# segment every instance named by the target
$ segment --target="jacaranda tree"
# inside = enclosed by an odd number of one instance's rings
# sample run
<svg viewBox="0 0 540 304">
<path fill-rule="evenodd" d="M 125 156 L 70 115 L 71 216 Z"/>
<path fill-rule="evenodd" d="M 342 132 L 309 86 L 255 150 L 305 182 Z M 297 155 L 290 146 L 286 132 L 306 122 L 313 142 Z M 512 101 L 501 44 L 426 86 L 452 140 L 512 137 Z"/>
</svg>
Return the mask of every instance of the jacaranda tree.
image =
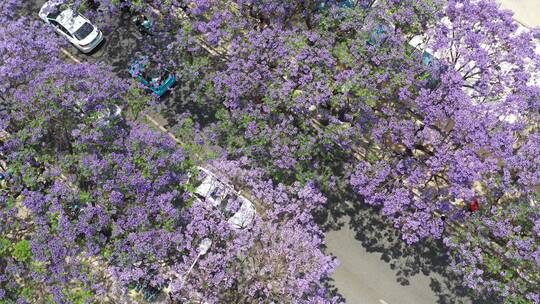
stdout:
<svg viewBox="0 0 540 304">
<path fill-rule="evenodd" d="M 0 265 L 4 271 L 0 277 L 0 299 L 8 303 L 42 302 L 75 303 L 115 301 L 110 289 L 111 285 L 126 289 L 164 290 L 169 285 L 169 296 L 179 302 L 204 300 L 208 301 L 263 302 L 332 302 L 321 282 L 333 268 L 335 262 L 321 251 L 322 238 L 308 211 L 324 202 L 324 198 L 310 187 L 274 187 L 268 179 L 255 175 L 249 176 L 252 190 L 259 184 L 269 196 L 257 198 L 263 208 L 248 229 L 239 231 L 231 227 L 220 210 L 212 208 L 208 202 L 194 200 L 191 193 L 197 184 L 194 163 L 189 155 L 170 137 L 133 120 L 133 105 L 147 102 L 137 87 L 113 74 L 110 69 L 98 64 L 68 64 L 59 57 L 57 40 L 37 41 L 29 34 L 20 41 L 15 41 L 23 26 L 34 27 L 45 35 L 52 34 L 37 23 L 18 18 L 0 37 L 6 52 L 1 68 L 7 80 L 3 85 L 2 129 L 9 135 L 2 139 L 0 151 L 9 173 L 2 185 L 0 197 Z M 191 276 L 178 280 L 189 269 L 201 241 L 206 238 L 214 240 L 206 259 L 201 260 Z M 264 252 L 267 260 L 259 260 Z M 249 173 L 236 170 L 237 175 Z M 293 232 L 297 241 L 290 237 Z"/>
<path fill-rule="evenodd" d="M 491 216 L 492 209 L 508 216 L 514 208 L 529 208 L 526 223 L 534 222 L 537 212 L 533 201 L 538 198 L 534 188 L 540 183 L 537 167 L 538 88 L 534 80 L 539 58 L 534 52 L 536 39 L 534 31 L 521 31 L 509 12 L 501 10 L 493 1 L 379 1 L 371 7 L 340 8 L 338 4 L 324 10 L 306 0 L 294 5 L 278 1 L 193 1 L 186 7 L 181 3 L 153 4 L 164 13 L 183 10 L 188 17 L 192 35 L 208 44 L 222 63 L 216 71 L 211 83 L 226 109 L 218 112 L 220 121 L 214 130 L 232 157 L 249 156 L 282 181 L 314 177 L 323 182 L 335 179 L 335 172 L 320 170 L 344 150 L 354 151 L 354 157 L 345 158 L 354 169 L 336 176 L 341 179 L 348 178 L 353 189 L 364 197 L 367 203 L 382 206 L 382 212 L 393 220 L 407 242 L 412 243 L 427 237 L 441 238 L 446 224 L 451 238 L 461 239 L 482 225 L 475 217 Z M 537 296 L 531 288 L 538 279 L 536 274 L 527 277 L 521 270 L 514 273 L 521 278 L 505 288 L 505 279 L 497 276 L 488 280 L 489 271 L 478 269 L 481 280 L 469 286 L 497 293 L 510 301 L 520 298 L 532 301 Z M 493 236 L 482 234 L 484 254 L 510 270 L 521 258 L 494 251 L 489 241 Z M 469 218 L 464 210 L 474 199 L 480 203 L 480 212 Z M 534 235 L 531 224 L 523 224 L 525 235 Z M 538 240 L 534 237 L 530 252 L 537 252 Z M 467 224 L 464 229 L 450 229 L 463 221 Z M 468 269 L 461 260 L 455 264 L 463 266 L 462 272 Z"/>
<path fill-rule="evenodd" d="M 69 216 L 56 215 L 67 225 L 62 240 L 71 241 L 68 232 L 84 228 L 84 236 L 73 250 L 55 254 L 79 262 L 68 264 L 54 259 L 55 273 L 77 272 L 85 266 L 76 256 L 82 252 L 102 258 L 121 284 L 169 285 L 172 297 L 180 302 L 192 299 L 231 302 L 331 302 L 320 284 L 334 263 L 320 251 L 320 234 L 309 215 L 324 201 L 314 188 L 330 190 L 336 181 L 345 181 L 371 205 L 380 206 L 409 244 L 428 237 L 444 238 L 457 271 L 463 274 L 469 287 L 501 296 L 509 303 L 538 303 L 539 255 L 537 187 L 540 183 L 539 142 L 539 89 L 535 81 L 539 58 L 535 52 L 536 32 L 520 30 L 509 12 L 503 11 L 492 0 L 382 0 L 373 5 L 342 6 L 339 1 L 234 1 L 212 0 L 178 1 L 102 1 L 95 17 L 103 21 L 119 13 L 120 6 L 151 15 L 160 30 L 141 47 L 150 52 L 159 44 L 166 50 L 157 58 L 162 64 L 175 67 L 193 88 L 190 98 L 214 110 L 216 121 L 204 129 L 183 115 L 177 132 L 195 131 L 186 151 L 200 151 L 199 144 L 223 146 L 222 154 L 231 159 L 250 159 L 242 163 L 227 162 L 222 171 L 253 190 L 262 208 L 251 230 L 233 231 L 215 209 L 189 199 L 191 155 L 176 148 L 173 141 L 124 118 L 106 117 L 114 105 L 127 108 L 139 98 L 135 89 L 100 67 L 63 65 L 57 57 L 55 43 L 38 39 L 33 33 L 20 33 L 23 42 L 14 46 L 22 26 L 30 22 L 7 12 L 16 2 L 3 3 L 4 19 L 18 25 L 1 30 L 5 54 L 1 72 L 8 80 L 2 83 L 4 110 L 0 126 L 16 135 L 2 147 L 17 170 L 5 201 L 10 211 L 2 214 L 5 227 L 18 230 L 4 234 L 11 238 L 27 230 L 25 224 L 11 225 L 19 213 L 20 199 L 61 191 L 44 190 L 56 184 L 61 171 L 69 176 L 59 189 L 83 201 L 72 204 L 70 198 L 56 198 L 47 205 L 76 206 Z M 18 245 L 6 251 L 4 263 L 11 273 L 29 273 L 30 237 L 8 239 Z M 197 255 L 196 246 L 206 236 L 214 239 L 213 248 L 188 278 L 182 276 Z M 43 235 L 56 237 L 50 212 L 35 221 Z M 99 71 L 106 75 L 107 83 L 95 83 L 90 74 Z M 473 200 L 480 203 L 480 210 L 470 214 L 464 210 Z M 86 10 L 91 1 L 71 1 L 74 6 Z M 60 275 L 50 277 L 58 288 L 65 288 Z M 47 57 L 53 58 L 61 68 L 44 66 Z M 67 219 L 81 225 L 69 229 Z M 55 296 L 67 296 L 59 289 L 55 289 Z M 74 70 L 60 77 L 62 69 Z M 89 293 L 103 293 L 94 287 Z"/>
</svg>

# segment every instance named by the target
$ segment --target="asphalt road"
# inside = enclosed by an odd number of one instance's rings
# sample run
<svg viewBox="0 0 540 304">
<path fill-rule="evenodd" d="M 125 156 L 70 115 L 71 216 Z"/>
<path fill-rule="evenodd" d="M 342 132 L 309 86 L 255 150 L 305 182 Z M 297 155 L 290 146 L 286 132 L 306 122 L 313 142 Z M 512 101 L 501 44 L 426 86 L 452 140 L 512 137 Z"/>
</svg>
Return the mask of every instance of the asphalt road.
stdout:
<svg viewBox="0 0 540 304">
<path fill-rule="evenodd" d="M 429 287 L 429 276 L 417 275 L 409 279 L 409 284 L 404 286 L 397 281 L 398 276 L 397 271 L 393 269 L 382 258 L 382 253 L 376 252 L 369 252 L 355 237 L 355 232 L 347 225 L 340 230 L 327 232 L 326 237 L 328 249 L 340 260 L 340 265 L 332 277 L 335 281 L 335 285 L 348 303 L 366 304 L 370 303 L 391 304 L 425 304 L 437 302 L 437 295 Z"/>
<path fill-rule="evenodd" d="M 402 241 L 399 233 L 386 218 L 382 217 L 376 209 L 366 206 L 348 195 L 347 200 L 332 199 L 328 201 L 327 211 L 317 219 L 324 226 L 328 252 L 336 256 L 340 263 L 333 275 L 330 283 L 349 304 L 434 304 L 497 304 L 497 300 L 478 298 L 473 295 L 470 290 L 462 285 L 462 280 L 452 272 L 442 241 L 427 241 L 411 246 Z"/>
<path fill-rule="evenodd" d="M 462 287 L 460 292 L 453 291 L 443 282 L 448 279 L 437 273 L 431 273 L 427 275 L 421 272 L 407 276 L 396 264 L 406 265 L 412 261 L 415 257 L 398 257 L 392 262 L 385 261 L 385 253 L 378 251 L 371 251 L 355 238 L 356 233 L 349 225 L 345 225 L 342 229 L 326 232 L 326 239 L 329 252 L 333 253 L 341 263 L 333 274 L 334 284 L 338 291 L 349 304 L 415 304 L 452 303 L 470 303 L 474 301 L 465 295 L 466 289 Z M 391 243 L 384 239 L 380 242 Z M 443 250 L 439 254 L 444 255 Z M 454 283 L 460 283 L 457 279 Z"/>
<path fill-rule="evenodd" d="M 460 286 L 459 279 L 454 278 L 448 268 L 448 262 L 444 256 L 444 251 L 439 244 L 420 244 L 416 246 L 407 246 L 402 242 L 394 229 L 372 209 L 356 206 L 335 204 L 330 206 L 325 222 L 328 251 L 336 256 L 341 263 L 332 277 L 330 286 L 350 304 L 434 304 L 484 303 L 472 299 L 467 294 L 468 290 Z M 79 52 L 72 46 L 65 46 L 70 58 L 83 62 L 99 62 L 112 67 L 114 71 L 123 77 L 129 77 L 127 70 L 131 58 L 141 50 L 140 45 L 144 37 L 130 24 L 128 17 L 111 23 L 105 42 L 94 52 L 88 55 Z M 176 87 L 172 93 L 162 98 L 161 102 L 165 109 L 175 107 L 171 112 L 180 112 L 184 109 L 189 110 L 189 106 L 181 93 L 186 88 Z M 27 16 L 37 16 L 37 12 L 45 0 L 34 0 L 25 2 L 25 12 Z M 166 127 L 171 121 L 171 116 L 166 119 L 164 115 L 155 117 L 158 122 Z"/>
</svg>

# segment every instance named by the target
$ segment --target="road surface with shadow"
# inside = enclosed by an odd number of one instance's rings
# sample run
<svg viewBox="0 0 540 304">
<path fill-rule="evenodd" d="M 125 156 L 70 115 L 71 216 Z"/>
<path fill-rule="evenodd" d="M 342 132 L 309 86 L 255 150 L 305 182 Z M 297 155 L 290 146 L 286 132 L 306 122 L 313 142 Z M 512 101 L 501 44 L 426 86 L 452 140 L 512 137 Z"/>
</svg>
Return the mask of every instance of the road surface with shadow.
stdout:
<svg viewBox="0 0 540 304">
<path fill-rule="evenodd" d="M 324 226 L 328 252 L 336 256 L 340 263 L 328 284 L 350 304 L 496 304 L 501 302 L 495 299 L 478 297 L 469 289 L 462 285 L 462 279 L 450 269 L 450 263 L 441 240 L 432 240 L 420 242 L 414 245 L 407 245 L 401 238 L 399 233 L 386 218 L 381 215 L 378 209 L 362 203 L 360 199 L 344 189 L 331 195 L 327 204 L 327 209 L 318 216 L 318 222 Z M 339 192 L 350 193 L 340 196 Z"/>
</svg>

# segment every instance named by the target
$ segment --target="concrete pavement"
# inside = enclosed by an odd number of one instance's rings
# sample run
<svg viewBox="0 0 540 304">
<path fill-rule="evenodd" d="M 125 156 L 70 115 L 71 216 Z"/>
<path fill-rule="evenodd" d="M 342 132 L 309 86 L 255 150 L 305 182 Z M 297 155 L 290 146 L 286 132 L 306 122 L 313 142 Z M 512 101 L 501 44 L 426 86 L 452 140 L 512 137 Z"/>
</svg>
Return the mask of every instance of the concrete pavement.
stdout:
<svg viewBox="0 0 540 304">
<path fill-rule="evenodd" d="M 514 12 L 514 19 L 516 20 L 525 26 L 530 28 L 533 27 L 540 27 L 540 0 L 495 0 L 504 8 L 510 10 Z"/>
</svg>

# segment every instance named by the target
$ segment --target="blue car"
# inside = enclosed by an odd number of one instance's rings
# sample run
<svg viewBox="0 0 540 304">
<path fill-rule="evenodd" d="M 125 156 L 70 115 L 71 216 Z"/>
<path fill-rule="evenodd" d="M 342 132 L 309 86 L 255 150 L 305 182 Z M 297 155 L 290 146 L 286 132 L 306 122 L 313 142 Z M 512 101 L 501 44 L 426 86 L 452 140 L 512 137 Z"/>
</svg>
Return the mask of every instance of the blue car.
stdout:
<svg viewBox="0 0 540 304">
<path fill-rule="evenodd" d="M 367 44 L 376 48 L 380 47 L 384 42 L 388 36 L 388 30 L 386 25 L 380 24 L 382 25 L 378 25 L 375 29 L 373 29 L 367 41 Z"/>
<path fill-rule="evenodd" d="M 367 10 L 371 8 L 375 1 L 376 0 L 352 0 L 354 1 L 348 0 L 322 0 L 324 1 L 320 1 L 317 10 L 322 11 L 326 10 L 327 9 L 332 6 L 337 6 L 340 8 L 352 8 L 356 6 L 357 6 L 365 10 Z"/>
<path fill-rule="evenodd" d="M 326 10 L 332 6 L 336 5 L 341 8 L 351 8 L 355 5 L 349 0 L 330 0 L 328 1 L 321 1 L 318 6 L 317 9 L 318 11 L 322 11 Z"/>
<path fill-rule="evenodd" d="M 438 86 L 441 80 L 441 75 L 447 70 L 447 66 L 440 62 L 441 61 L 428 52 L 424 51 L 422 53 L 422 62 L 424 66 L 428 69 L 424 74 L 427 79 L 426 87 L 433 90 Z"/>
<path fill-rule="evenodd" d="M 176 76 L 169 70 L 164 68 L 160 68 L 157 64 L 149 59 L 147 55 L 137 59 L 131 64 L 129 71 L 131 76 L 135 78 L 154 93 L 160 97 L 173 87 L 176 82 Z"/>
</svg>

